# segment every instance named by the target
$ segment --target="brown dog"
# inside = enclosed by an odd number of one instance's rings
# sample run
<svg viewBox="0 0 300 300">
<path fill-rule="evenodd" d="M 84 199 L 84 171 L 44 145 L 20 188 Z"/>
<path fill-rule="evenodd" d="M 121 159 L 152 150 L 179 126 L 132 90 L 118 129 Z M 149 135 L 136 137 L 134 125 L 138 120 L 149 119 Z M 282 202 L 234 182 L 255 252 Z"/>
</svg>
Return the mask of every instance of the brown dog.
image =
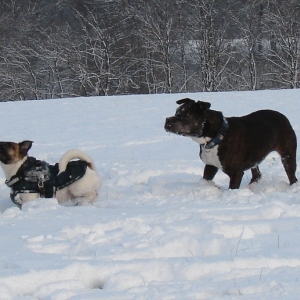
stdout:
<svg viewBox="0 0 300 300">
<path fill-rule="evenodd" d="M 290 123 L 286 117 L 278 112 L 270 110 L 261 110 L 242 117 L 236 117 L 224 118 L 222 113 L 218 111 L 210 110 L 210 102 L 195 101 L 187 98 L 177 101 L 177 104 L 181 105 L 176 111 L 175 116 L 167 118 L 165 124 L 165 130 L 179 135 L 191 137 L 195 141 L 200 144 L 200 157 L 206 165 L 204 171 L 203 178 L 207 180 L 212 180 L 219 169 L 220 169 L 229 176 L 230 180 L 229 188 L 234 189 L 239 188 L 245 170 L 251 169 L 252 173 L 252 178 L 250 183 L 258 181 L 261 176 L 258 166 L 270 152 L 275 151 L 279 153 L 290 184 L 297 182 L 295 174 L 296 170 L 296 154 L 297 142 L 295 133 Z"/>
</svg>

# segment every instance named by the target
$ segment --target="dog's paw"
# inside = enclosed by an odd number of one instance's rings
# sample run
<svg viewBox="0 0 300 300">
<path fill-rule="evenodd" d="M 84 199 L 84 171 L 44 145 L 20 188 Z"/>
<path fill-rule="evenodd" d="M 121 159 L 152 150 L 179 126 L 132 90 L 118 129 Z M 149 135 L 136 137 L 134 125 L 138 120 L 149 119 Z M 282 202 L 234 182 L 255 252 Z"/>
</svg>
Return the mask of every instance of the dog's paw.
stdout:
<svg viewBox="0 0 300 300">
<path fill-rule="evenodd" d="M 79 197 L 75 199 L 73 199 L 71 200 L 74 206 L 86 206 L 91 204 L 91 202 L 89 200 L 84 197 Z"/>
<path fill-rule="evenodd" d="M 22 205 L 23 203 L 23 202 L 20 196 L 18 195 L 14 198 L 14 202 L 17 204 Z"/>
<path fill-rule="evenodd" d="M 20 194 L 18 194 L 14 197 L 13 201 L 17 206 L 18 207 L 21 209 L 23 202 L 22 198 L 21 198 Z"/>
</svg>

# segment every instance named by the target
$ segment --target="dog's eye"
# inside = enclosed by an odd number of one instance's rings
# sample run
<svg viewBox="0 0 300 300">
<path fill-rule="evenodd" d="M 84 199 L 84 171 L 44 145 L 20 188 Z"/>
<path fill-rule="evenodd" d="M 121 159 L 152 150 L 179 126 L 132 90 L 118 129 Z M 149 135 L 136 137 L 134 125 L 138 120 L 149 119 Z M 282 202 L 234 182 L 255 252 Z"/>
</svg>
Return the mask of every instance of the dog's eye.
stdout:
<svg viewBox="0 0 300 300">
<path fill-rule="evenodd" d="M 179 120 L 183 119 L 182 118 L 180 114 L 175 114 L 176 118 Z"/>
</svg>

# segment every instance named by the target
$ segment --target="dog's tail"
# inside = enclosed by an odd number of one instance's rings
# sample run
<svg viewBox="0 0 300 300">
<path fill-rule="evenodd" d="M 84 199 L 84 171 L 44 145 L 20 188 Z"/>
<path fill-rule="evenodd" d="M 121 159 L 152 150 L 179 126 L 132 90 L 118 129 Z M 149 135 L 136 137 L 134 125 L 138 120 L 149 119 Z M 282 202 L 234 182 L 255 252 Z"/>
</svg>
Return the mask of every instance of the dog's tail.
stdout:
<svg viewBox="0 0 300 300">
<path fill-rule="evenodd" d="M 60 173 L 66 170 L 67 165 L 71 160 L 75 159 L 79 159 L 87 162 L 89 167 L 93 170 L 95 171 L 96 169 L 93 161 L 91 157 L 86 153 L 80 150 L 76 149 L 72 149 L 72 150 L 67 151 L 61 158 L 59 162 L 59 173 Z"/>
</svg>

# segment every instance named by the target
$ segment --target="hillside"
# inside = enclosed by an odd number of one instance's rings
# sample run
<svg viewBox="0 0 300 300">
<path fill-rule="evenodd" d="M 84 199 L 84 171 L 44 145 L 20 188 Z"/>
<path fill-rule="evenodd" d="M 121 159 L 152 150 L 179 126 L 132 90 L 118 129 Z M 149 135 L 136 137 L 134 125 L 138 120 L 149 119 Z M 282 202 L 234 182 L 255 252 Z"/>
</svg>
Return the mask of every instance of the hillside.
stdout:
<svg viewBox="0 0 300 300">
<path fill-rule="evenodd" d="M 225 116 L 240 116 L 259 109 L 269 108 L 280 111 L 288 117 L 298 137 L 300 136 L 299 104 L 300 90 L 283 90 L 275 91 L 213 93 L 78 98 L 41 101 L 2 102 L 0 111 L 1 141 L 21 141 L 27 139 L 35 141 L 29 155 L 54 163 L 58 161 L 63 153 L 72 148 L 78 148 L 87 152 L 93 159 L 104 184 L 99 197 L 94 205 L 81 207 L 58 205 L 56 199 L 39 199 L 24 206 L 21 211 L 10 202 L 9 189 L 4 183 L 4 174 L 0 169 L 0 226 L 1 230 L 0 287 L 0 300 L 23 299 L 37 300 L 88 299 L 119 300 L 166 299 L 236 299 L 243 296 L 249 299 L 293 299 L 299 294 L 300 250 L 300 184 L 290 186 L 278 155 L 272 152 L 260 166 L 263 176 L 259 183 L 249 186 L 250 172 L 246 172 L 240 190 L 227 190 L 229 179 L 223 172 L 218 173 L 213 183 L 201 180 L 204 165 L 198 158 L 199 146 L 190 139 L 169 134 L 164 129 L 164 119 L 173 114 L 177 106 L 175 101 L 186 96 L 211 102 L 213 109 L 223 111 Z M 297 177 L 300 178 L 298 166 Z"/>
</svg>

